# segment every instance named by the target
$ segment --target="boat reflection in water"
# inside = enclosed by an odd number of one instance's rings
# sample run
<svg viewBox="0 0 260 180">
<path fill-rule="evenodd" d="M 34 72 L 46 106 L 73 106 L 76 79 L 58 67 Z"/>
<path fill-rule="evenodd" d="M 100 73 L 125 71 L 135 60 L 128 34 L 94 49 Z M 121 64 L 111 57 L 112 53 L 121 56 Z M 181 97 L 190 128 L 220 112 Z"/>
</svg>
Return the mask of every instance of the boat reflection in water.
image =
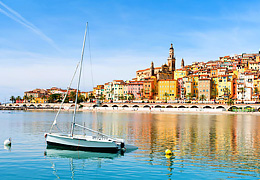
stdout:
<svg viewBox="0 0 260 180">
<path fill-rule="evenodd" d="M 44 153 L 45 156 L 50 157 L 62 158 L 75 159 L 103 159 L 101 158 L 108 159 L 112 159 L 117 158 L 124 155 L 124 152 L 114 153 L 102 153 L 98 152 L 82 151 L 71 150 L 65 149 L 57 148 L 54 146 L 47 146 L 47 148 L 45 152 Z"/>
<path fill-rule="evenodd" d="M 84 151 L 70 150 L 66 148 L 63 148 L 59 146 L 56 146 L 48 145 L 45 152 L 44 153 L 45 156 L 50 157 L 68 158 L 77 159 L 91 159 L 100 158 L 113 159 L 122 156 L 124 156 L 125 153 L 129 153 L 139 148 L 138 147 L 131 145 L 126 145 L 126 150 L 122 151 L 118 151 L 118 153 L 106 153 L 98 152 Z"/>
<path fill-rule="evenodd" d="M 51 163 L 51 167 L 53 170 L 53 175 L 54 175 L 59 179 L 66 179 L 70 178 L 73 179 L 77 179 L 77 176 L 81 176 L 80 172 L 81 173 L 92 168 L 101 168 L 103 162 L 104 163 L 108 163 L 118 158 L 120 158 L 128 153 L 138 149 L 136 146 L 128 145 L 126 146 L 128 150 L 124 151 L 118 151 L 118 153 L 106 153 L 96 152 L 86 151 L 82 151 L 63 149 L 59 147 L 55 146 L 50 146 L 48 145 L 44 154 L 47 160 Z M 69 168 L 70 175 L 66 175 L 68 168 Z M 66 165 L 66 161 L 69 161 L 69 167 L 67 166 Z"/>
</svg>

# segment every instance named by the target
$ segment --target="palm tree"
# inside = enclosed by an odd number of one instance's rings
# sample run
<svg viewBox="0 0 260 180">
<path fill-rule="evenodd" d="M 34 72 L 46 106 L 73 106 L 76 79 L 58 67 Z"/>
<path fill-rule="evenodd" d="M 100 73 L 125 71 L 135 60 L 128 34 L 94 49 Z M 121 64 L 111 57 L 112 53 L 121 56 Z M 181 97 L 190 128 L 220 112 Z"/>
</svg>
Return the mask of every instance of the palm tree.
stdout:
<svg viewBox="0 0 260 180">
<path fill-rule="evenodd" d="M 259 97 L 258 94 L 258 88 L 254 88 L 254 92 L 257 97 L 257 102 Z"/>
<path fill-rule="evenodd" d="M 258 94 L 258 88 L 254 88 L 254 93 L 257 94 Z"/>
<path fill-rule="evenodd" d="M 125 96 L 121 95 L 117 98 L 120 100 L 122 100 L 123 103 L 124 98 L 124 97 Z"/>
<path fill-rule="evenodd" d="M 86 99 L 84 95 L 79 95 L 78 98 L 77 103 L 84 102 Z"/>
<path fill-rule="evenodd" d="M 227 104 L 229 102 L 230 96 L 230 92 L 229 87 L 228 89 L 227 87 L 223 89 L 224 93 L 224 97 L 227 96 Z"/>
<path fill-rule="evenodd" d="M 135 99 L 134 94 L 131 93 L 128 98 L 128 100 L 134 100 Z"/>
<path fill-rule="evenodd" d="M 151 99 L 154 99 L 155 92 L 156 92 L 154 88 L 150 91 L 152 92 L 152 96 Z"/>
<path fill-rule="evenodd" d="M 166 91 L 164 95 L 165 97 L 165 101 L 167 104 L 167 99 L 169 96 L 169 95 Z"/>
<path fill-rule="evenodd" d="M 89 96 L 90 102 L 94 101 L 92 100 L 96 98 L 95 97 L 92 92 Z"/>
<path fill-rule="evenodd" d="M 233 99 L 229 99 L 227 102 L 227 103 L 229 106 L 234 105 L 234 103 Z"/>
<path fill-rule="evenodd" d="M 114 88 L 112 88 L 109 92 L 111 100 L 113 99 Z"/>
<path fill-rule="evenodd" d="M 16 100 L 19 102 L 20 102 L 21 98 L 20 96 L 17 96 Z"/>
<path fill-rule="evenodd" d="M 206 101 L 206 97 L 203 93 L 200 97 L 200 99 L 202 102 L 202 104 L 205 99 Z"/>
<path fill-rule="evenodd" d="M 100 97 L 101 102 L 103 103 L 103 102 L 105 98 L 102 94 Z"/>
<path fill-rule="evenodd" d="M 28 96 L 26 95 L 24 95 L 23 100 L 26 102 L 28 100 Z"/>
<path fill-rule="evenodd" d="M 141 94 L 141 98 L 143 101 L 144 97 L 144 89 L 142 89 L 140 90 Z"/>
<path fill-rule="evenodd" d="M 244 95 L 245 89 L 246 88 L 242 87 L 240 89 L 242 92 L 242 102 L 243 104 Z"/>
<path fill-rule="evenodd" d="M 45 104 L 46 97 L 44 94 L 43 97 L 42 97 L 44 101 Z"/>
<path fill-rule="evenodd" d="M 218 94 L 217 89 L 215 88 L 213 89 L 212 90 L 212 95 L 215 99 Z"/>
<path fill-rule="evenodd" d="M 178 100 L 180 97 L 180 95 L 178 94 L 176 96 Z"/>
<path fill-rule="evenodd" d="M 186 98 L 188 98 L 189 101 L 192 97 L 192 93 L 187 93 Z"/>
<path fill-rule="evenodd" d="M 13 96 L 12 97 L 11 95 L 10 100 L 13 104 L 16 99 L 14 96 Z"/>
<path fill-rule="evenodd" d="M 73 101 L 74 103 L 76 98 L 76 93 L 73 91 L 71 91 L 70 94 L 69 99 Z"/>
<path fill-rule="evenodd" d="M 30 103 L 32 101 L 33 97 L 31 94 L 29 97 Z"/>
</svg>

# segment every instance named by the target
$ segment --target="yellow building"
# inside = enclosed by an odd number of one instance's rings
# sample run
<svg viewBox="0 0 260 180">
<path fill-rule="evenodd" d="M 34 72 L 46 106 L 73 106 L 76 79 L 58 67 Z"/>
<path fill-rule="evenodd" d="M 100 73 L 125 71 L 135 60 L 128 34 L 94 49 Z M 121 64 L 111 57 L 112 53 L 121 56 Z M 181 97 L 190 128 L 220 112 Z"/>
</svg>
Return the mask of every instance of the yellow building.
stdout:
<svg viewBox="0 0 260 180">
<path fill-rule="evenodd" d="M 178 92 L 177 81 L 178 80 L 159 80 L 158 83 L 158 96 L 159 100 L 175 100 Z"/>
<path fill-rule="evenodd" d="M 227 92 L 225 92 L 225 88 L 228 88 L 229 90 L 229 98 L 233 97 L 233 76 L 229 75 L 220 75 L 222 76 L 218 76 L 218 99 L 223 99 L 227 98 Z"/>
<path fill-rule="evenodd" d="M 187 77 L 183 77 L 183 85 L 185 92 L 183 92 L 183 95 L 185 95 L 181 98 L 186 99 L 184 98 L 189 99 L 192 98 L 188 95 L 192 95 L 193 97 L 193 85 L 192 78 L 188 76 Z"/>
<path fill-rule="evenodd" d="M 259 66 L 258 63 L 260 62 L 256 62 L 253 61 L 249 62 L 249 66 L 248 69 L 253 70 L 259 70 Z"/>
<path fill-rule="evenodd" d="M 211 97 L 212 99 L 216 99 L 216 98 L 218 95 L 218 78 L 219 77 L 216 76 L 212 77 L 211 86 Z"/>
<path fill-rule="evenodd" d="M 182 69 L 178 69 L 174 71 L 174 79 L 177 80 L 180 78 L 182 78 L 186 76 L 187 76 L 188 72 L 186 70 Z"/>
<path fill-rule="evenodd" d="M 254 89 L 257 88 L 258 93 L 260 93 L 260 79 L 254 79 L 253 84 L 254 87 L 253 92 L 257 90 Z"/>
<path fill-rule="evenodd" d="M 113 100 L 117 101 L 119 100 L 123 100 L 124 98 L 124 93 L 126 90 L 124 86 L 125 86 L 125 82 L 122 80 L 115 80 L 111 83 L 113 83 L 113 89 L 114 87 L 113 96 Z"/>
<path fill-rule="evenodd" d="M 260 62 L 260 56 L 256 56 L 256 62 Z"/>
<path fill-rule="evenodd" d="M 35 97 L 37 98 L 33 98 L 31 102 L 32 103 L 45 103 L 47 100 L 46 96 L 45 98 Z"/>
<path fill-rule="evenodd" d="M 194 76 L 190 76 L 192 77 L 193 87 L 193 94 L 192 92 L 193 98 L 194 96 L 197 100 L 198 98 L 198 85 L 199 75 L 192 75 Z"/>
</svg>

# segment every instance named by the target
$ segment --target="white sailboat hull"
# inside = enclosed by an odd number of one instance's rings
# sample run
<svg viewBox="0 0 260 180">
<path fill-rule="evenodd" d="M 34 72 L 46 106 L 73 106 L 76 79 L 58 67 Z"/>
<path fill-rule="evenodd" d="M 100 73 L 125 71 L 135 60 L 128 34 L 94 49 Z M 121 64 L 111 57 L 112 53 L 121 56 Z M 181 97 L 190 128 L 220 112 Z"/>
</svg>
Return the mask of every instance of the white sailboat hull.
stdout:
<svg viewBox="0 0 260 180">
<path fill-rule="evenodd" d="M 97 138 L 93 136 L 87 136 L 75 135 L 72 137 L 68 135 L 61 135 L 52 133 L 49 133 L 45 134 L 47 145 L 59 147 L 79 150 L 89 151 L 108 152 L 117 152 L 122 149 L 124 148 L 124 144 L 123 140 L 119 139 L 118 140 L 120 141 L 114 141 L 113 139 L 107 138 Z"/>
</svg>

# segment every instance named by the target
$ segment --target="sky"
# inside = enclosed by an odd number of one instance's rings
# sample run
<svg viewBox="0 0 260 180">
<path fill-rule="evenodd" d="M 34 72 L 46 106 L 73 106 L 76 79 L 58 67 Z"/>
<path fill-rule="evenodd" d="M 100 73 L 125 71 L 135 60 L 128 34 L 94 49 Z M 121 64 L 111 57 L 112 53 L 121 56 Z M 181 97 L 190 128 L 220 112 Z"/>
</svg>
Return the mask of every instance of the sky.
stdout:
<svg viewBox="0 0 260 180">
<path fill-rule="evenodd" d="M 152 0 L 108 0 L 104 1 L 96 0 L 46 0 L 42 1 L 30 0 L 0 0 L 0 102 L 7 102 L 11 96 L 23 96 L 23 92 L 37 88 L 49 88 L 54 86 L 64 88 L 68 86 L 81 55 L 85 27 L 87 21 L 89 29 L 84 58 L 83 74 L 81 90 L 86 91 L 91 90 L 94 86 L 118 79 L 129 80 L 135 77 L 136 70 L 149 68 L 152 60 L 156 67 L 166 63 L 171 42 L 174 46 L 177 68 L 179 67 L 183 57 L 186 65 L 196 61 L 202 61 L 217 60 L 220 56 L 258 52 L 260 47 L 260 19 L 260 0 L 243 1 L 235 0 L 220 0 L 216 1 L 196 0 L 162 0 L 158 1 Z M 72 87 L 76 87 L 75 82 Z"/>
</svg>

